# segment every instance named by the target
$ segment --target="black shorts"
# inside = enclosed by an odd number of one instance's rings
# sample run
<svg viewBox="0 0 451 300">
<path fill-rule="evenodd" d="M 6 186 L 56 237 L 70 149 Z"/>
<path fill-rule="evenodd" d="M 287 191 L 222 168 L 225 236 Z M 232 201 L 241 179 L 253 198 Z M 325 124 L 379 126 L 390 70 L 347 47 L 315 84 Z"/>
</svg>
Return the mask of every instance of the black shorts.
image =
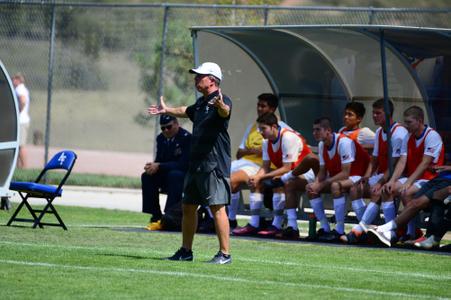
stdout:
<svg viewBox="0 0 451 300">
<path fill-rule="evenodd" d="M 428 197 L 431 201 L 433 198 L 433 194 L 437 191 L 445 188 L 451 185 L 451 180 L 446 178 L 437 177 L 422 185 L 421 189 L 416 193 L 414 197 L 417 198 L 424 195 Z"/>
<path fill-rule="evenodd" d="M 230 179 L 218 175 L 216 170 L 209 172 L 194 172 L 188 171 L 185 177 L 184 185 L 183 200 L 183 204 L 192 204 L 208 206 L 215 205 L 229 205 L 230 203 L 231 194 Z"/>
</svg>

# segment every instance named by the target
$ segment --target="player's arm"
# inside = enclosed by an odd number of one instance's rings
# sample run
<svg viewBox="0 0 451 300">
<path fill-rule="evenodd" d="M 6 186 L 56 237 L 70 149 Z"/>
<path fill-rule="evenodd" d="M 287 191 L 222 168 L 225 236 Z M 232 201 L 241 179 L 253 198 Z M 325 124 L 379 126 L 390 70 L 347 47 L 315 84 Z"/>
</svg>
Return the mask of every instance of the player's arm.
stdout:
<svg viewBox="0 0 451 300">
<path fill-rule="evenodd" d="M 331 184 L 332 182 L 344 180 L 349 178 L 350 171 L 351 167 L 351 163 L 346 163 L 341 165 L 341 172 L 340 172 L 333 176 L 326 179 L 325 182 L 327 184 Z"/>
<path fill-rule="evenodd" d="M 165 104 L 164 98 L 162 95 L 160 98 L 160 104 L 158 105 L 150 105 L 148 109 L 148 113 L 152 115 L 154 115 L 167 114 L 176 117 L 185 118 L 189 117 L 188 116 L 186 112 L 187 106 L 174 107 L 170 107 Z"/>
<path fill-rule="evenodd" d="M 292 174 L 293 176 L 297 176 L 301 175 L 305 173 L 311 169 L 313 170 L 315 174 L 318 174 L 320 168 L 318 156 L 313 153 L 311 153 L 306 156 L 303 159 L 300 164 L 299 164 L 292 170 Z"/>
<path fill-rule="evenodd" d="M 19 98 L 19 111 L 22 112 L 25 107 L 26 103 L 26 99 L 25 95 L 20 95 Z"/>
<path fill-rule="evenodd" d="M 422 161 L 421 162 L 417 167 L 413 173 L 409 176 L 405 184 L 407 186 L 411 186 L 424 172 L 429 167 L 433 160 L 433 157 L 428 155 L 423 155 Z"/>
</svg>

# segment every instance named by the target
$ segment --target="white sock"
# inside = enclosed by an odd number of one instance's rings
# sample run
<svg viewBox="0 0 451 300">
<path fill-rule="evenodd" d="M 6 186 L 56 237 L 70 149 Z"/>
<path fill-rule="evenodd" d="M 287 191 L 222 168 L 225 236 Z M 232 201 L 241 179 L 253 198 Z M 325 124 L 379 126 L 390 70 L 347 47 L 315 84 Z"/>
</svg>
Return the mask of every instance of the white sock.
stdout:
<svg viewBox="0 0 451 300">
<path fill-rule="evenodd" d="M 311 206 L 314 211 L 316 217 L 320 222 L 321 226 L 325 232 L 329 232 L 330 228 L 329 223 L 325 214 L 323 203 L 322 199 L 319 197 L 310 200 L 310 204 Z"/>
<path fill-rule="evenodd" d="M 361 222 L 368 225 L 373 223 L 373 222 L 380 210 L 380 209 L 379 205 L 373 202 L 370 202 L 366 208 L 361 220 Z"/>
<path fill-rule="evenodd" d="M 213 219 L 214 218 L 212 213 L 210 207 L 207 206 L 206 209 L 211 219 L 212 218 Z"/>
<path fill-rule="evenodd" d="M 358 221 L 361 221 L 366 208 L 366 205 L 363 199 L 361 198 L 352 201 L 352 207 L 357 217 Z"/>
<path fill-rule="evenodd" d="M 334 205 L 336 224 L 336 231 L 340 234 L 344 234 L 344 229 L 345 209 L 346 211 L 345 204 L 345 198 L 343 195 L 342 197 L 336 198 L 333 199 Z"/>
<path fill-rule="evenodd" d="M 389 222 L 377 227 L 377 230 L 381 232 L 392 231 L 396 230 L 397 228 L 397 226 L 394 220 L 393 220 Z"/>
<path fill-rule="evenodd" d="M 274 218 L 272 224 L 272 225 L 277 228 L 281 230 L 284 219 L 283 211 L 285 207 L 285 194 L 283 193 L 274 193 L 273 196 L 273 210 Z"/>
<path fill-rule="evenodd" d="M 262 208 L 263 204 L 263 194 L 259 193 L 251 193 L 250 196 L 250 203 L 251 217 L 249 223 L 254 227 L 259 227 L 260 217 L 260 209 Z"/>
<path fill-rule="evenodd" d="M 228 218 L 231 220 L 236 220 L 236 216 L 238 209 L 239 204 L 240 194 L 239 192 L 235 193 L 232 193 L 231 198 L 231 202 L 229 206 L 228 207 Z"/>
<path fill-rule="evenodd" d="M 287 226 L 290 227 L 291 227 L 295 230 L 298 230 L 297 216 L 296 209 L 294 208 L 290 209 L 287 209 L 286 211 L 288 222 Z"/>
<path fill-rule="evenodd" d="M 389 201 L 391 202 L 384 202 L 382 203 L 382 207 L 384 215 L 385 221 L 386 223 L 393 220 L 396 217 L 395 206 L 393 201 Z"/>
</svg>

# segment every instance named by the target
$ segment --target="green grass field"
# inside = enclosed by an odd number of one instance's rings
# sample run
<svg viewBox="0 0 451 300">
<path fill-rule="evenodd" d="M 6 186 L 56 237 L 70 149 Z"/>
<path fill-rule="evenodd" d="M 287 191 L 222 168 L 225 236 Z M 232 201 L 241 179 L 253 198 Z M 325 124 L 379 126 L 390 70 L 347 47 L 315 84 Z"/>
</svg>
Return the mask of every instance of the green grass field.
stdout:
<svg viewBox="0 0 451 300">
<path fill-rule="evenodd" d="M 451 257 L 434 253 L 377 248 L 367 248 L 313 244 L 302 242 L 289 243 L 231 238 L 233 261 L 231 265 L 218 266 L 205 263 L 217 252 L 217 241 L 214 235 L 196 235 L 194 248 L 195 262 L 172 262 L 161 259 L 172 254 L 180 245 L 181 237 L 179 233 L 150 232 L 143 229 L 148 217 L 140 213 L 59 206 L 58 209 L 69 228 L 68 232 L 54 226 L 43 229 L 32 229 L 26 224 L 22 227 L 9 227 L 5 225 L 11 213 L 0 211 L 0 299 L 161 299 L 172 298 L 195 299 L 300 299 L 304 298 L 333 299 L 389 299 L 393 298 L 426 299 L 442 299 L 451 298 Z"/>
</svg>

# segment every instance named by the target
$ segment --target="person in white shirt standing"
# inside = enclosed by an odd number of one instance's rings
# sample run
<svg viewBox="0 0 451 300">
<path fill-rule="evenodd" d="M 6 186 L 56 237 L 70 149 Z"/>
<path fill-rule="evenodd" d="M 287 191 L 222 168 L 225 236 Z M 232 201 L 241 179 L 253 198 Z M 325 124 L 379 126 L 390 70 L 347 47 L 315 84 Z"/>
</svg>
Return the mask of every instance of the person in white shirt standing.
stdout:
<svg viewBox="0 0 451 300">
<path fill-rule="evenodd" d="M 27 139 L 27 135 L 29 127 L 30 121 L 29 111 L 30 99 L 29 91 L 25 85 L 25 80 L 23 74 L 18 73 L 13 76 L 12 80 L 14 87 L 19 106 L 19 114 L 20 134 L 19 149 L 18 164 L 17 164 L 19 168 L 25 168 L 27 163 L 26 158 L 26 153 L 25 146 Z"/>
</svg>

